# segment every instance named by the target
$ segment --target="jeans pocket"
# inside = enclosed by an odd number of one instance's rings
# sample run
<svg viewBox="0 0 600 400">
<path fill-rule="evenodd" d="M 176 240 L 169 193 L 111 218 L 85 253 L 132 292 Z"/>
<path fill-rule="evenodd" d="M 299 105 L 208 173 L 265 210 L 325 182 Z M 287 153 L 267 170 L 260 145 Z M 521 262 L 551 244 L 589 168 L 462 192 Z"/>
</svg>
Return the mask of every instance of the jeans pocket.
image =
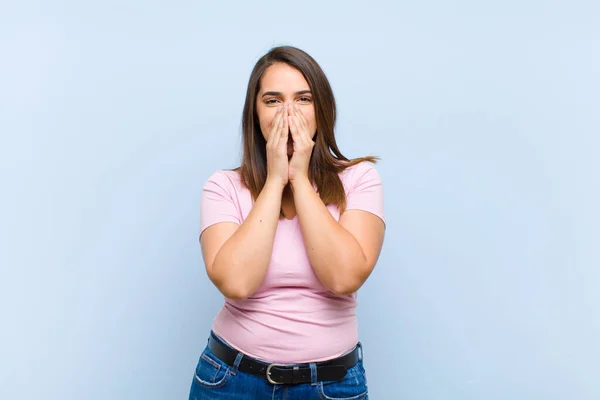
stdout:
<svg viewBox="0 0 600 400">
<path fill-rule="evenodd" d="M 368 397 L 368 391 L 365 372 L 361 362 L 349 369 L 345 377 L 339 381 L 327 381 L 319 383 L 319 393 L 322 400 L 366 400 Z"/>
<path fill-rule="evenodd" d="M 194 381 L 201 386 L 208 388 L 218 388 L 223 386 L 228 380 L 230 376 L 230 367 L 219 359 L 206 348 L 202 354 L 197 365 L 194 376 Z"/>
</svg>

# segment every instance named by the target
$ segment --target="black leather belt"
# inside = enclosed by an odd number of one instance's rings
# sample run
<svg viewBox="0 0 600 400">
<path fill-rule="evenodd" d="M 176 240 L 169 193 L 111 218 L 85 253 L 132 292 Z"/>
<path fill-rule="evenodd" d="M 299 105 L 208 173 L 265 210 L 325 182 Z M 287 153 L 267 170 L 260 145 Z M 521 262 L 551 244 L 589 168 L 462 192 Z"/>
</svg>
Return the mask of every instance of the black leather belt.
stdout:
<svg viewBox="0 0 600 400">
<path fill-rule="evenodd" d="M 273 384 L 288 384 L 311 383 L 311 370 L 309 364 L 270 364 L 248 356 L 243 355 L 239 365 L 238 370 L 263 378 Z M 359 360 L 360 347 L 358 344 L 352 351 L 338 358 L 316 363 L 317 377 L 317 381 L 334 381 L 342 379 L 346 374 L 348 369 L 352 368 Z M 233 349 L 226 345 L 218 338 L 212 332 L 208 342 L 208 347 L 214 355 L 227 364 L 233 367 L 238 354 L 237 350 Z"/>
</svg>

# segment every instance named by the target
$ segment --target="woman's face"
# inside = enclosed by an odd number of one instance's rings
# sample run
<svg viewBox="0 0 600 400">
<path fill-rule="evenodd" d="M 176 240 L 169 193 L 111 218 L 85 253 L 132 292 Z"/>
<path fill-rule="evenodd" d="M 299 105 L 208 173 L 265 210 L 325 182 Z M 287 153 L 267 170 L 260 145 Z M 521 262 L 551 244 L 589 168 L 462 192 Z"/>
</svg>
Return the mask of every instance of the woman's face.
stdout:
<svg viewBox="0 0 600 400">
<path fill-rule="evenodd" d="M 277 63 L 268 67 L 265 71 L 262 77 L 260 87 L 256 101 L 256 106 L 261 132 L 267 142 L 272 129 L 272 124 L 276 113 L 286 102 L 288 105 L 295 104 L 306 119 L 312 136 L 314 136 L 317 128 L 316 123 L 313 97 L 308 84 L 300 71 L 284 63 Z M 291 156 L 293 152 L 293 144 L 291 133 L 288 131 L 288 156 Z"/>
</svg>

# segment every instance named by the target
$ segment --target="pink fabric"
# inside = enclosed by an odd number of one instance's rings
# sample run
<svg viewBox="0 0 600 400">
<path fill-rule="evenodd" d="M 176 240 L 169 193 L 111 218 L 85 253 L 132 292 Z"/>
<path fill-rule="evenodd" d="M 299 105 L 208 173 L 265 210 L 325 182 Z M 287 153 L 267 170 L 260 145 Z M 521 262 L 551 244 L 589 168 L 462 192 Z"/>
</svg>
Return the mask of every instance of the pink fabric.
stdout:
<svg viewBox="0 0 600 400">
<path fill-rule="evenodd" d="M 328 291 L 319 281 L 313 271 L 306 253 L 298 219 L 291 220 L 281 219 L 278 224 L 271 261 L 265 278 L 258 291 L 247 300 L 237 301 L 226 298 L 224 306 L 214 320 L 213 331 L 235 348 L 248 355 L 271 362 L 286 363 L 296 363 L 326 360 L 343 354 L 355 346 L 358 340 L 357 318 L 355 312 L 357 303 L 356 295 L 337 296 Z M 200 233 L 213 224 L 227 221 L 242 224 L 252 206 L 251 194 L 241 183 L 239 175 L 236 171 L 216 171 L 204 185 L 201 206 Z M 372 164 L 364 162 L 348 168 L 340 174 L 347 196 L 347 209 L 365 210 L 383 219 L 383 192 L 380 176 Z M 336 220 L 339 220 L 339 209 L 331 204 L 328 208 Z"/>
</svg>

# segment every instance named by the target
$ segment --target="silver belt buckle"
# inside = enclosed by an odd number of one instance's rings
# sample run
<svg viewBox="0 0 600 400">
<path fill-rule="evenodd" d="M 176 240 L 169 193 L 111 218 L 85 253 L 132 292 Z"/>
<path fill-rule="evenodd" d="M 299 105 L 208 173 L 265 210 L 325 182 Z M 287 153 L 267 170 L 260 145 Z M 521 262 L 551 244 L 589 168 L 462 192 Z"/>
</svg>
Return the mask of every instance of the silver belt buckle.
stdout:
<svg viewBox="0 0 600 400">
<path fill-rule="evenodd" d="M 287 365 L 283 364 L 270 364 L 267 368 L 266 373 L 266 377 L 269 383 L 273 384 L 274 385 L 283 384 L 283 382 L 278 382 L 274 381 L 271 377 L 271 369 L 274 367 L 284 367 Z"/>
</svg>

